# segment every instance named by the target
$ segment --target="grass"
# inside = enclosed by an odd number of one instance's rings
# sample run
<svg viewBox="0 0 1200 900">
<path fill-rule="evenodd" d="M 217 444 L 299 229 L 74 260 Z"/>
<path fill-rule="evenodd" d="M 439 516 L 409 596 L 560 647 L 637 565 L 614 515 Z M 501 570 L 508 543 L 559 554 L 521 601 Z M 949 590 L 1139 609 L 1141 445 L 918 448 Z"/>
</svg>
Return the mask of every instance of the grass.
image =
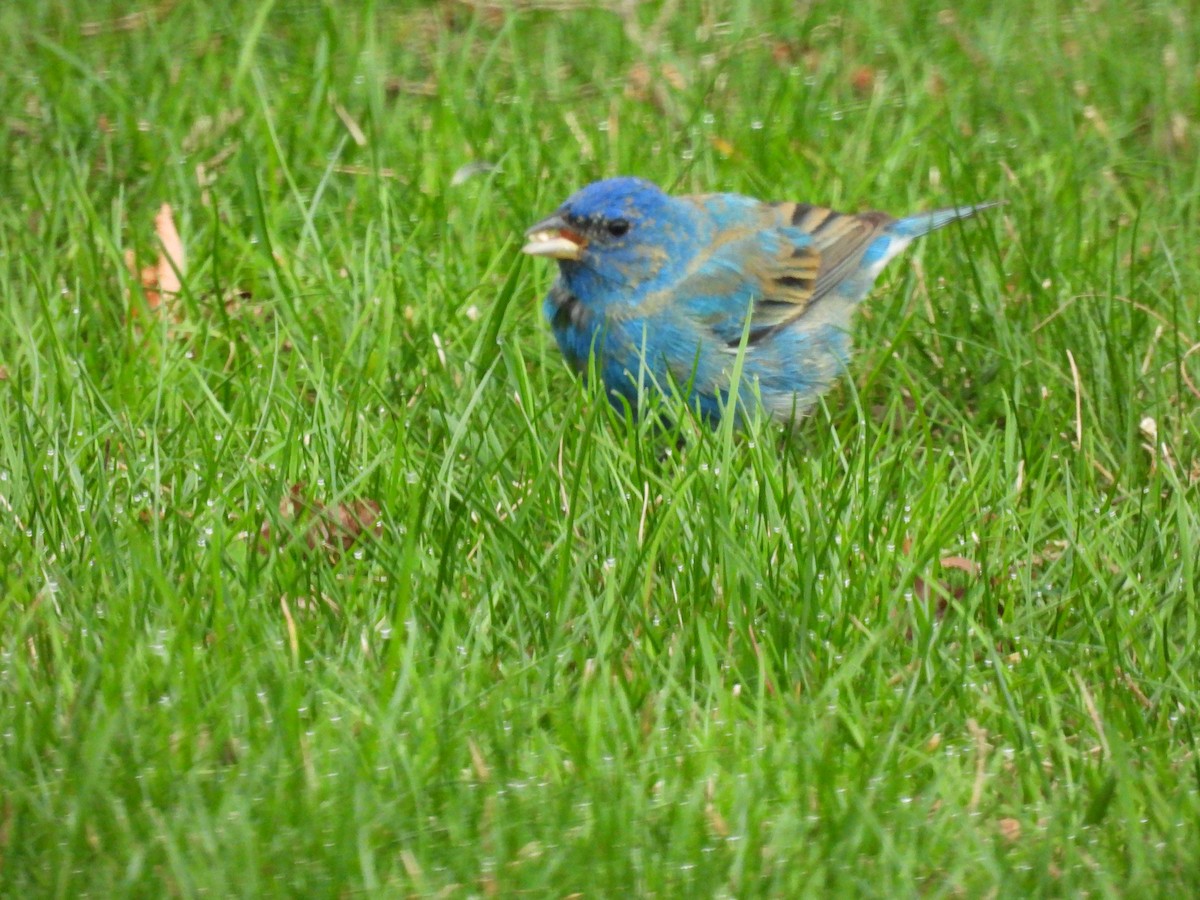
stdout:
<svg viewBox="0 0 1200 900">
<path fill-rule="evenodd" d="M 1199 419 L 1200 245 L 1200 30 L 1187 3 L 999 4 L 791 3 L 748 0 L 615 12 L 590 3 L 158 4 L 156 17 L 118 21 L 129 4 L 18 0 L 0 9 L 0 523 L 0 892 L 8 896 L 798 895 L 1190 895 L 1200 886 Z M 564 369 L 537 308 L 553 272 L 517 254 L 521 230 L 586 181 L 624 171 L 686 191 L 725 190 L 900 212 L 996 197 L 1007 206 L 928 238 L 891 268 L 859 318 L 851 373 L 790 439 L 764 425 L 743 436 L 706 432 L 680 409 L 681 453 L 645 425 L 626 425 Z M 189 256 L 181 296 L 155 313 L 123 255 L 155 260 L 154 214 L 170 202 Z M 382 530 L 336 552 L 319 544 L 345 536 L 314 508 L 378 502 Z M 456 184 L 454 174 L 473 161 L 495 166 Z"/>
</svg>

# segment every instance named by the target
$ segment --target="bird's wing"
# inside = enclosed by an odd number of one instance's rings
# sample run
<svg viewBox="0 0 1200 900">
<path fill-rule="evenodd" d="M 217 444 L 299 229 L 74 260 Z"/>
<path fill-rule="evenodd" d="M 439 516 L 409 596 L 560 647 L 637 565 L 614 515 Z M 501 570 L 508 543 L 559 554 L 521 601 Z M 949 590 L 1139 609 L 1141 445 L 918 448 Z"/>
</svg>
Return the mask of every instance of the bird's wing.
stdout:
<svg viewBox="0 0 1200 900">
<path fill-rule="evenodd" d="M 812 247 L 819 256 L 819 269 L 811 302 L 816 302 L 829 293 L 850 275 L 873 260 L 868 260 L 873 246 L 896 219 L 882 212 L 867 212 L 859 214 L 848 214 L 836 212 L 828 208 L 806 204 L 785 202 L 772 205 L 788 231 L 794 229 L 810 237 Z M 877 252 L 881 258 L 888 246 L 881 246 Z"/>
<path fill-rule="evenodd" d="M 679 306 L 727 343 L 735 346 L 741 338 L 749 309 L 751 344 L 798 319 L 848 277 L 872 260 L 867 257 L 885 250 L 872 248 L 893 219 L 879 212 L 860 215 L 841 214 L 824 208 L 792 203 L 771 204 L 751 203 L 726 195 L 695 198 L 710 213 L 717 226 L 711 246 L 698 256 L 696 266 L 670 290 Z"/>
</svg>

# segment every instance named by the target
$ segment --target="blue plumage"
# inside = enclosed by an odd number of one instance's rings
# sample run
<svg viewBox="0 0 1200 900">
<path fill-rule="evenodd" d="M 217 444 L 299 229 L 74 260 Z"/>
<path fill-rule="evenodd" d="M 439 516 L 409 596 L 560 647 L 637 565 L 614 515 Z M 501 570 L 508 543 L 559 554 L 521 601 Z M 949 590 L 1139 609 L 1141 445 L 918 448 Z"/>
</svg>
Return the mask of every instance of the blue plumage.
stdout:
<svg viewBox="0 0 1200 900">
<path fill-rule="evenodd" d="M 843 214 L 821 207 L 796 203 L 767 203 L 731 193 L 673 198 L 646 180 L 624 177 L 595 182 L 570 197 L 557 212 L 528 230 L 524 252 L 558 259 L 561 272 L 545 301 L 544 311 L 566 360 L 576 371 L 585 371 L 592 352 L 611 400 L 637 408 L 639 394 L 681 390 L 705 418 L 716 423 L 729 407 L 737 355 L 743 352 L 738 418 L 758 394 L 767 413 L 784 423 L 807 409 L 844 369 L 850 349 L 848 329 L 853 308 L 870 290 L 883 266 L 915 238 L 994 204 L 962 206 L 895 219 L 883 213 Z"/>
</svg>

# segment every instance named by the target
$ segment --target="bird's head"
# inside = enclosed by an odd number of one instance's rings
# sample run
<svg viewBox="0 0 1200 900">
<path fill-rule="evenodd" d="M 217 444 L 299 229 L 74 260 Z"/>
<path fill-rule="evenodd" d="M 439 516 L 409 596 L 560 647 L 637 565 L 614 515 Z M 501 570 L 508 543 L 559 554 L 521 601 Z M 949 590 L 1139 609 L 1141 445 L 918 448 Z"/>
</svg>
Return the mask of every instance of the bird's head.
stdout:
<svg viewBox="0 0 1200 900">
<path fill-rule="evenodd" d="M 614 291 L 627 294 L 631 288 L 653 289 L 683 270 L 695 251 L 698 224 L 694 207 L 669 196 L 650 182 L 628 176 L 595 182 L 575 193 L 553 214 L 527 230 L 524 253 L 558 259 L 564 279 L 578 292 Z"/>
</svg>

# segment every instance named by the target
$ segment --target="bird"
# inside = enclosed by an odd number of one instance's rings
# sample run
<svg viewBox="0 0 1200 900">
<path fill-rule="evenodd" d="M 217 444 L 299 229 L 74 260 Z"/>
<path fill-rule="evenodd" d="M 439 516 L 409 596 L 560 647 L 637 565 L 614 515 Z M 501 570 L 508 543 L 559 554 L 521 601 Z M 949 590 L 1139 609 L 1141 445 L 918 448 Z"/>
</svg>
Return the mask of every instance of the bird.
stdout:
<svg viewBox="0 0 1200 900">
<path fill-rule="evenodd" d="M 523 253 L 557 260 L 559 270 L 542 307 L 565 361 L 579 374 L 598 373 L 611 404 L 636 416 L 649 392 L 680 395 L 712 426 L 731 415 L 740 428 L 758 403 L 772 419 L 788 425 L 805 414 L 846 369 L 851 348 L 851 316 L 886 264 L 918 237 L 998 204 L 989 201 L 896 217 L 880 212 L 842 213 L 823 206 L 796 202 L 768 202 L 733 193 L 673 196 L 646 179 L 625 176 L 596 181 L 573 193 L 556 211 L 527 230 Z"/>
</svg>

